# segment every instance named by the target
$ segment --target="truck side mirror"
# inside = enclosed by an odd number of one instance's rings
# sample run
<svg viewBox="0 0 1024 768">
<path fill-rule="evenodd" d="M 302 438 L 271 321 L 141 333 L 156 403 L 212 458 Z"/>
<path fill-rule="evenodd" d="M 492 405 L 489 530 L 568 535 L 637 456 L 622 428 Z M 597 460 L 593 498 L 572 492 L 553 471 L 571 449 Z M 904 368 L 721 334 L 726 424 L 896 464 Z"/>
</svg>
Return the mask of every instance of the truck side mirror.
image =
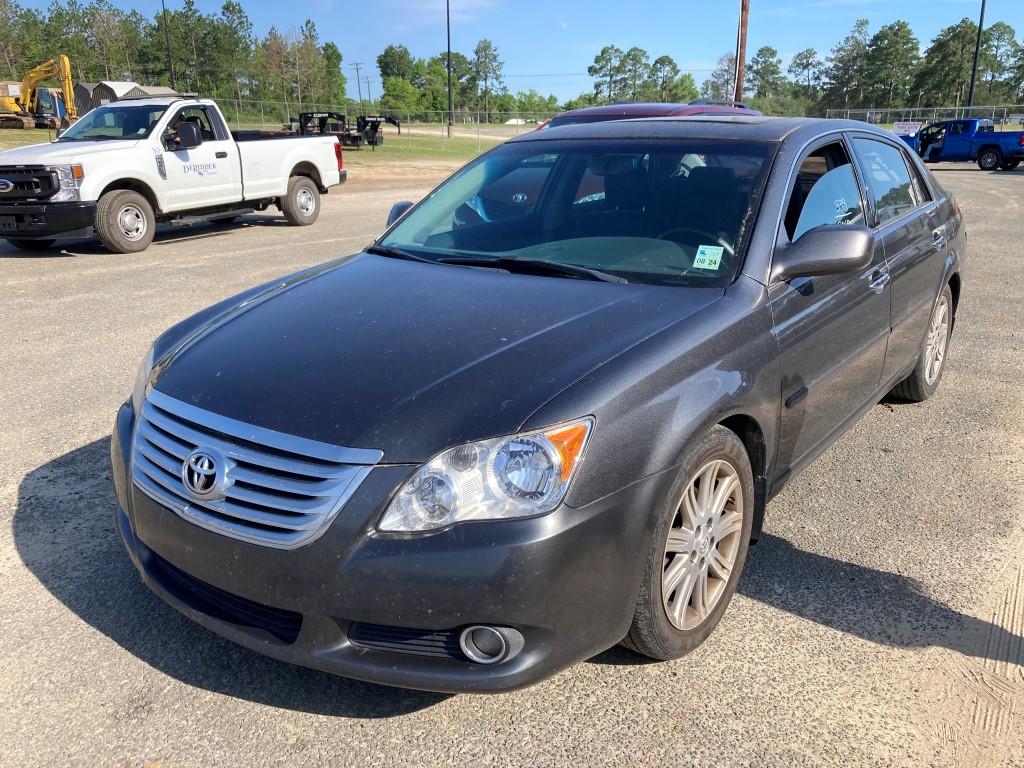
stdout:
<svg viewBox="0 0 1024 768">
<path fill-rule="evenodd" d="M 199 126 L 190 121 L 185 121 L 180 124 L 178 128 L 178 136 L 179 140 L 174 148 L 183 150 L 192 149 L 201 145 L 203 141 Z"/>
<path fill-rule="evenodd" d="M 393 205 L 387 217 L 387 227 L 391 227 L 396 222 L 415 204 L 410 201 L 400 201 Z"/>
<path fill-rule="evenodd" d="M 820 276 L 853 272 L 868 267 L 873 260 L 874 240 L 871 230 L 861 225 L 830 224 L 817 227 L 806 232 L 793 243 L 788 243 L 776 249 L 772 267 L 772 282 L 785 281 L 799 277 Z"/>
</svg>

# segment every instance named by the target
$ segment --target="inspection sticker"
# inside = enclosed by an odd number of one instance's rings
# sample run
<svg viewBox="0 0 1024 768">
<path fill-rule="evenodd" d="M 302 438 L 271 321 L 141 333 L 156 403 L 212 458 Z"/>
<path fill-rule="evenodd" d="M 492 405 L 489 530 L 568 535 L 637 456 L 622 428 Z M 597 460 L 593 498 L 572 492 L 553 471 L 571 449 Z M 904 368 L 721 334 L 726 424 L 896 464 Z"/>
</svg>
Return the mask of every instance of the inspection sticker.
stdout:
<svg viewBox="0 0 1024 768">
<path fill-rule="evenodd" d="M 693 267 L 701 269 L 716 270 L 719 268 L 724 248 L 719 246 L 700 245 L 693 263 Z"/>
</svg>

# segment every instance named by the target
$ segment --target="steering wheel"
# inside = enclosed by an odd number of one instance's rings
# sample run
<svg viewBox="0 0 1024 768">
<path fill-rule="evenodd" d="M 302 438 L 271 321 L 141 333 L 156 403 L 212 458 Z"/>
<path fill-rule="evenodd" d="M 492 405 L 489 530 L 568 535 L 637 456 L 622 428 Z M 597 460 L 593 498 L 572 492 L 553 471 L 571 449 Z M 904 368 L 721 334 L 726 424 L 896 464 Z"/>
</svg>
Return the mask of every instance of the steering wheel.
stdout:
<svg viewBox="0 0 1024 768">
<path fill-rule="evenodd" d="M 678 233 L 685 233 L 697 235 L 696 244 L 701 244 L 702 242 L 711 243 L 721 247 L 730 256 L 735 256 L 734 247 L 720 236 L 709 231 L 697 228 L 689 227 L 675 227 L 661 233 L 657 239 L 677 240 L 677 238 L 669 237 Z"/>
</svg>

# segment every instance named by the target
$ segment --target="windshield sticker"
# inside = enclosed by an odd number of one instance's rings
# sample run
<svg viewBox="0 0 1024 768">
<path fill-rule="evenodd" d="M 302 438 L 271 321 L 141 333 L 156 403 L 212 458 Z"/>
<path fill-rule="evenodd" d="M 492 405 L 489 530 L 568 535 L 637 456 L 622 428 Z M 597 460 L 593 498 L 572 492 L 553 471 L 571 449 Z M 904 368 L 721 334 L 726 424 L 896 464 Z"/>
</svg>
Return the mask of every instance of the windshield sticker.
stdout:
<svg viewBox="0 0 1024 768">
<path fill-rule="evenodd" d="M 693 263 L 694 268 L 710 270 L 718 270 L 724 249 L 720 246 L 702 245 L 698 248 L 696 256 Z"/>
</svg>

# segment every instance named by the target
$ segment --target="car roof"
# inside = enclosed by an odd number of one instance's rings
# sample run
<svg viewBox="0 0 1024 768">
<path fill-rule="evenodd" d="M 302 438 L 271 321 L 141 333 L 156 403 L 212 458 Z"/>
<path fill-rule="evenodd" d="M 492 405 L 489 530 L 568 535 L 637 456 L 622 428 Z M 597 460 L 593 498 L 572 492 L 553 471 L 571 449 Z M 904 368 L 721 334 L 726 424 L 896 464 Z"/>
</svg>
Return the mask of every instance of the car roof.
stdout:
<svg viewBox="0 0 1024 768">
<path fill-rule="evenodd" d="M 568 116 L 574 117 L 607 116 L 625 116 L 650 117 L 680 115 L 689 115 L 712 112 L 726 114 L 758 114 L 751 108 L 725 104 L 705 103 L 684 104 L 678 103 L 622 103 L 620 104 L 601 105 L 569 110 L 558 115 L 553 119 L 559 119 Z"/>
<path fill-rule="evenodd" d="M 103 106 L 110 106 L 119 104 L 137 106 L 168 106 L 181 102 L 200 103 L 206 105 L 213 104 L 212 99 L 183 95 L 166 95 L 162 96 L 129 97 L 109 102 Z"/>
<path fill-rule="evenodd" d="M 571 124 L 523 134 L 510 140 L 510 144 L 528 141 L 551 141 L 563 139 L 678 139 L 695 138 L 781 142 L 794 135 L 806 136 L 838 130 L 853 130 L 873 132 L 892 137 L 890 133 L 860 121 L 835 119 L 796 117 L 777 117 L 742 115 L 699 115 L 633 119 Z"/>
</svg>

